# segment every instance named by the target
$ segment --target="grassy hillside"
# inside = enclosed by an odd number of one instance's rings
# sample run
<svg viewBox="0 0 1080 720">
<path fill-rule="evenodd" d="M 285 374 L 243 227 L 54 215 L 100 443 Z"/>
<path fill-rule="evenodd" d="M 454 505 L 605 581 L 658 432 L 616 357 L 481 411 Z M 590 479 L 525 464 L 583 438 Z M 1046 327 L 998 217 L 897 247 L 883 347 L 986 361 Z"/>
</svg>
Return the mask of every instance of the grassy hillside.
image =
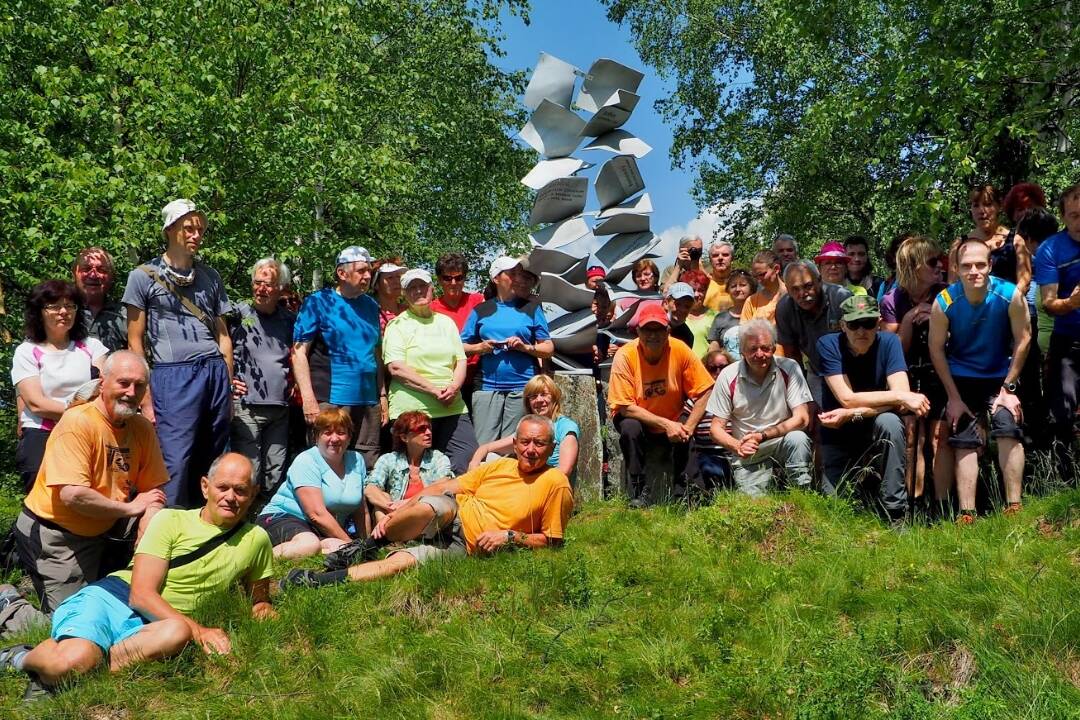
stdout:
<svg viewBox="0 0 1080 720">
<path fill-rule="evenodd" d="M 233 637 L 234 655 L 209 659 L 193 647 L 175 660 L 139 667 L 114 678 L 100 673 L 69 692 L 26 710 L 19 708 L 22 678 L 0 676 L 0 717 L 76 718 L 505 718 L 552 717 L 685 718 L 1063 718 L 1080 716 L 1080 615 L 1076 611 L 1080 557 L 1080 491 L 1030 501 L 1021 516 L 984 518 L 972 527 L 918 527 L 898 536 L 842 502 L 796 492 L 758 501 L 725 494 L 712 506 L 689 512 L 669 507 L 634 513 L 617 504 L 590 505 L 574 518 L 565 549 L 449 562 L 385 582 L 289 592 L 276 600 L 282 619 L 261 625 L 245 619 L 239 597 L 220 597 L 206 608 L 204 621 L 226 625 Z"/>
</svg>

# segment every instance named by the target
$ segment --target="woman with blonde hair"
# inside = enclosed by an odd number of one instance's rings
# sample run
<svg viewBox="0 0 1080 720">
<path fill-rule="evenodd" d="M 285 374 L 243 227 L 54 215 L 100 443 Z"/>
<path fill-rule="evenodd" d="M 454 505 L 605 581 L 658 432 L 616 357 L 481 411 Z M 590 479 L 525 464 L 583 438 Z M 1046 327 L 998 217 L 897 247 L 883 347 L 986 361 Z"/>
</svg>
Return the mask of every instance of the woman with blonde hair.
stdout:
<svg viewBox="0 0 1080 720">
<path fill-rule="evenodd" d="M 896 286 L 884 295 L 881 305 L 882 329 L 898 334 L 905 354 L 912 391 L 924 394 L 930 400 L 930 410 L 924 419 L 906 415 L 909 460 L 907 467 L 909 497 L 916 498 L 922 495 L 926 468 L 925 447 L 929 437 L 932 459 L 935 498 L 940 502 L 947 500 L 953 481 L 953 458 L 951 448 L 947 445 L 948 427 L 942 417 L 947 398 L 944 388 L 933 367 L 929 352 L 929 322 L 934 298 L 946 287 L 941 278 L 941 268 L 946 262 L 939 244 L 925 236 L 914 236 L 901 243 L 896 255 Z"/>
<path fill-rule="evenodd" d="M 532 378 L 526 385 L 523 392 L 524 413 L 540 415 L 551 419 L 555 427 L 554 447 L 547 464 L 552 467 L 556 467 L 569 477 L 573 475 L 578 455 L 578 444 L 579 426 L 573 419 L 561 414 L 561 405 L 562 393 L 552 378 L 546 375 L 539 375 Z M 476 451 L 469 466 L 470 470 L 480 465 L 489 454 L 503 455 L 513 450 L 514 436 L 509 436 L 481 445 Z"/>
</svg>

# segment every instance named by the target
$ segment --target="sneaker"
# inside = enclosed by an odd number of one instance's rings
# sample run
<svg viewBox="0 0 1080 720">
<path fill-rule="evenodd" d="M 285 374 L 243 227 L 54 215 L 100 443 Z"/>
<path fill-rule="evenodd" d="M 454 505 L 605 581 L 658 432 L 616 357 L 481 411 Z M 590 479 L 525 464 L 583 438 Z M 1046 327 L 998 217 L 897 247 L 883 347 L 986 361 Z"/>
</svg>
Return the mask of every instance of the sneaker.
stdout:
<svg viewBox="0 0 1080 720">
<path fill-rule="evenodd" d="M 976 520 L 974 513 L 970 511 L 961 511 L 956 520 L 957 525 L 965 526 L 974 524 Z"/>
<path fill-rule="evenodd" d="M 19 668 L 15 668 L 14 661 L 16 657 L 33 649 L 33 645 L 21 644 L 6 647 L 0 650 L 0 670 L 8 669 L 19 672 Z"/>
<path fill-rule="evenodd" d="M 288 572 L 286 576 L 279 581 L 279 588 L 283 591 L 290 587 L 311 587 L 315 586 L 315 571 L 304 568 L 294 568 Z"/>
<path fill-rule="evenodd" d="M 24 705 L 31 704 L 55 694 L 55 688 L 42 684 L 39 679 L 36 673 L 28 673 L 29 677 L 29 681 L 23 695 L 22 702 Z"/>
<path fill-rule="evenodd" d="M 376 540 L 368 538 L 352 541 L 342 546 L 337 550 L 327 555 L 323 561 L 327 571 L 340 570 L 361 562 L 375 559 L 383 544 Z"/>
<path fill-rule="evenodd" d="M 1003 510 L 1003 515 L 1008 516 L 1016 515 L 1022 511 L 1022 503 L 1018 502 L 1009 503 L 1007 507 Z"/>
<path fill-rule="evenodd" d="M 22 596 L 18 589 L 12 585 L 8 584 L 0 584 L 0 613 L 11 603 L 22 598 Z"/>
</svg>

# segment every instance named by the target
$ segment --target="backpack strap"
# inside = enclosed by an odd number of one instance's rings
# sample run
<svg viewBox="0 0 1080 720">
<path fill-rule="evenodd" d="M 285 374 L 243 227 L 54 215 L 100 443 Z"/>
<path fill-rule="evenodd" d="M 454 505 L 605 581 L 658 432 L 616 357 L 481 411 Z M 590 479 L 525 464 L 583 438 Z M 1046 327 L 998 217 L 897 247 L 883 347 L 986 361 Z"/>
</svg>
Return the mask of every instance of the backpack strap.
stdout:
<svg viewBox="0 0 1080 720">
<path fill-rule="evenodd" d="M 212 338 L 216 338 L 216 329 L 214 321 L 205 312 L 189 299 L 180 293 L 175 285 L 162 276 L 154 267 L 148 264 L 143 264 L 138 267 L 150 277 L 153 281 L 172 295 L 178 300 L 187 312 L 207 328 Z"/>
<path fill-rule="evenodd" d="M 225 543 L 235 535 L 235 534 L 248 523 L 241 521 L 227 531 L 212 538 L 195 549 L 183 555 L 170 559 L 168 563 L 168 569 L 171 570 L 191 563 L 203 557 Z"/>
</svg>

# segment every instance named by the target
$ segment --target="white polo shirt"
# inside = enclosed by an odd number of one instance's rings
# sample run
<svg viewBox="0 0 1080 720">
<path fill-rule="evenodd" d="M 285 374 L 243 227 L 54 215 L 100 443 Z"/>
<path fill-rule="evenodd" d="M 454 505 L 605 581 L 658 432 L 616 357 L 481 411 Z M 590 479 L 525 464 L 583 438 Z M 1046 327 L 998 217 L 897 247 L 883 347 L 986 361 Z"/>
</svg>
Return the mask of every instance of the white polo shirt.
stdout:
<svg viewBox="0 0 1080 720">
<path fill-rule="evenodd" d="M 812 397 L 800 367 L 794 360 L 782 357 L 776 356 L 761 385 L 754 381 L 742 360 L 725 367 L 719 375 L 707 405 L 707 412 L 718 418 L 731 420 L 734 438 L 739 439 L 752 432 L 761 432 L 791 417 L 793 408 L 812 401 Z"/>
</svg>

